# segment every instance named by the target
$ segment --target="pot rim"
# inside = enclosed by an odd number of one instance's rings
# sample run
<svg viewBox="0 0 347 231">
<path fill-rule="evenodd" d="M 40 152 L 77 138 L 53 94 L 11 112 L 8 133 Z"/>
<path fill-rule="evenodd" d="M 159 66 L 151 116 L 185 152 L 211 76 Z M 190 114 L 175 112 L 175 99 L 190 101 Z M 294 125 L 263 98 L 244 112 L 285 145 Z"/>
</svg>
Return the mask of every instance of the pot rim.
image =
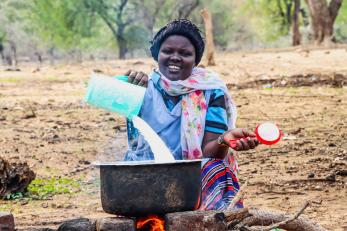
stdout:
<svg viewBox="0 0 347 231">
<path fill-rule="evenodd" d="M 109 166 L 136 166 L 143 165 L 141 166 L 156 165 L 168 165 L 184 163 L 200 162 L 203 160 L 201 159 L 196 159 L 194 160 L 176 160 L 172 162 L 158 162 L 158 163 L 153 160 L 139 161 L 120 161 L 104 162 L 96 161 L 91 163 L 91 165 L 96 167 Z"/>
</svg>

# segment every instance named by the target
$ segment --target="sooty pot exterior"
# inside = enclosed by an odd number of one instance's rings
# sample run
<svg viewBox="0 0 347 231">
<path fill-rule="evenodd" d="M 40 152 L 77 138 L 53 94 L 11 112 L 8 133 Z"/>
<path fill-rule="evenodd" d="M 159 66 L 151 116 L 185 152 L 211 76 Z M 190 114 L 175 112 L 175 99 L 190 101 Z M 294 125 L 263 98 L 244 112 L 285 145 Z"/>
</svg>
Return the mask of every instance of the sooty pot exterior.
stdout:
<svg viewBox="0 0 347 231">
<path fill-rule="evenodd" d="M 122 164 L 110 164 L 100 165 L 101 189 L 101 196 L 102 206 L 105 212 L 115 214 L 129 216 L 141 216 L 151 214 L 163 214 L 173 212 L 193 210 L 198 205 L 201 192 L 201 178 L 200 174 L 201 164 L 200 160 L 192 161 L 178 161 L 171 163 L 149 163 L 141 164 L 141 162 L 134 163 L 130 162 L 122 162 Z"/>
</svg>

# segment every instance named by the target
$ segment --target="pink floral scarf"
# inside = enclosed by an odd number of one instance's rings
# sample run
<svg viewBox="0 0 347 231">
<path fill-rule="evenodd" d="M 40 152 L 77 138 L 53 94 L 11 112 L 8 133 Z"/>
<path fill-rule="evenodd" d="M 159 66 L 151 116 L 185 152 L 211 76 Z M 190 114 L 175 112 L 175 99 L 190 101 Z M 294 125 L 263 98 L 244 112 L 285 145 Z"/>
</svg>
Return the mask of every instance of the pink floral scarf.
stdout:
<svg viewBox="0 0 347 231">
<path fill-rule="evenodd" d="M 235 128 L 236 116 L 236 108 L 228 92 L 228 90 L 225 84 L 217 74 L 211 71 L 201 68 L 196 67 L 192 69 L 192 74 L 185 80 L 172 81 L 167 78 L 157 70 L 156 70 L 161 76 L 159 82 L 160 85 L 169 95 L 174 96 L 182 95 L 182 100 L 181 102 L 182 106 L 181 129 L 181 141 L 183 157 L 185 159 L 198 159 L 203 158 L 201 146 L 204 135 L 205 124 L 207 108 L 207 103 L 204 94 L 205 90 L 221 89 L 224 93 L 226 102 L 226 106 L 228 126 L 229 129 Z M 231 164 L 230 159 L 229 162 Z"/>
</svg>

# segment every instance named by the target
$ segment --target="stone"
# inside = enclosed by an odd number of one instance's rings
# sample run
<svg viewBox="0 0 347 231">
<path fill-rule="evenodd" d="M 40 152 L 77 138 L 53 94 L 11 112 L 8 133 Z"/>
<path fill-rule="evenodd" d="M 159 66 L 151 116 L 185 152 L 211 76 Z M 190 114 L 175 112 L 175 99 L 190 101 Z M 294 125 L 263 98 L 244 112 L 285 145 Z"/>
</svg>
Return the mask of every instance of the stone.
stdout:
<svg viewBox="0 0 347 231">
<path fill-rule="evenodd" d="M 58 231 L 95 231 L 95 222 L 92 221 L 86 218 L 77 218 L 79 219 L 75 219 L 63 222 L 60 226 L 59 225 Z"/>
<path fill-rule="evenodd" d="M 96 221 L 96 231 L 136 231 L 135 225 L 135 221 L 134 220 L 129 218 L 125 218 L 121 217 L 122 218 L 116 217 L 109 217 L 107 218 L 101 218 Z"/>
<path fill-rule="evenodd" d="M 308 174 L 308 178 L 314 178 L 315 176 L 316 175 L 312 172 Z"/>
<path fill-rule="evenodd" d="M 0 231 L 14 231 L 15 226 L 14 223 L 14 218 L 12 214 L 10 213 L 8 213 L 0 212 Z"/>
<path fill-rule="evenodd" d="M 193 230 L 206 231 L 220 231 L 227 230 L 227 227 L 223 220 L 224 219 L 218 219 L 216 215 L 219 212 L 215 211 L 190 211 L 186 212 L 169 213 L 165 215 L 165 231 L 189 231 Z"/>
<path fill-rule="evenodd" d="M 58 231 L 56 229 L 46 228 L 34 228 L 30 229 L 25 229 L 25 231 Z"/>
</svg>

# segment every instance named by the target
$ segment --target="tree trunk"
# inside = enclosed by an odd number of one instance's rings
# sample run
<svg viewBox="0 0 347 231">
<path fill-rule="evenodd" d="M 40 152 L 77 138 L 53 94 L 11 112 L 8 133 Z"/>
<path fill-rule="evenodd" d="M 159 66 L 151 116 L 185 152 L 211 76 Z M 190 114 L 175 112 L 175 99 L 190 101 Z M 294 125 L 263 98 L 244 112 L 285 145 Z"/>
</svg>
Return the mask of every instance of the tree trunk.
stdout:
<svg viewBox="0 0 347 231">
<path fill-rule="evenodd" d="M 205 26 L 206 40 L 206 56 L 207 66 L 211 65 L 215 65 L 214 54 L 214 50 L 215 50 L 214 46 L 213 35 L 213 31 L 212 20 L 211 15 L 207 9 L 203 9 L 201 12 L 201 14 L 203 18 Z"/>
<path fill-rule="evenodd" d="M 316 44 L 321 44 L 323 41 L 327 45 L 333 41 L 333 26 L 339 10 L 343 0 L 331 0 L 329 6 L 328 5 L 326 0 L 305 0 L 308 6 L 310 11 L 311 21 L 313 32 L 314 39 Z"/>
<path fill-rule="evenodd" d="M 125 38 L 124 33 L 126 26 L 130 24 L 132 20 L 125 21 L 124 23 L 123 16 L 125 8 L 128 2 L 128 0 L 121 0 L 118 6 L 112 8 L 113 13 L 109 13 L 108 11 L 108 7 L 105 3 L 104 1 L 100 0 L 97 2 L 100 3 L 102 7 L 100 8 L 97 7 L 95 10 L 97 13 L 106 24 L 111 31 L 116 40 L 117 40 L 119 52 L 118 50 L 118 58 L 121 59 L 125 59 L 125 56 L 128 51 L 127 44 L 127 42 Z M 113 14 L 116 14 L 116 17 L 114 18 Z"/>
<path fill-rule="evenodd" d="M 301 44 L 301 35 L 299 29 L 299 20 L 300 4 L 300 0 L 294 0 L 294 5 L 293 22 L 293 38 L 292 45 L 295 46 L 296 46 Z"/>
<path fill-rule="evenodd" d="M 126 53 L 128 52 L 127 43 L 127 42 L 124 35 L 124 28 L 122 25 L 118 25 L 118 28 L 116 37 L 118 44 L 119 51 L 118 54 L 119 59 L 125 59 Z"/>
<path fill-rule="evenodd" d="M 48 49 L 48 50 L 50 65 L 52 65 L 52 67 L 55 63 L 55 55 L 54 57 L 55 47 L 53 46 Z"/>
<path fill-rule="evenodd" d="M 342 4 L 342 1 L 344 0 L 332 0 L 329 5 L 329 12 L 331 19 L 332 24 L 334 24 L 336 18 L 338 14 L 338 12 Z"/>
<path fill-rule="evenodd" d="M 0 43 L 0 52 L 1 58 L 3 63 L 5 63 L 5 59 L 4 52 L 3 53 L 4 49 L 3 45 L 4 44 Z"/>
<path fill-rule="evenodd" d="M 329 5 L 329 13 L 331 20 L 330 19 L 331 27 L 330 25 L 331 31 L 331 36 L 330 36 L 332 41 L 335 42 L 335 38 L 333 36 L 333 28 L 335 21 L 335 20 L 337 16 L 343 0 L 332 0 Z"/>
<path fill-rule="evenodd" d="M 12 60 L 12 64 L 14 68 L 17 68 L 18 63 L 17 54 L 17 48 L 15 42 L 11 40 L 8 40 L 9 45 L 10 47 Z"/>
<path fill-rule="evenodd" d="M 145 0 L 141 0 L 139 5 L 137 5 L 141 14 L 142 14 L 143 22 L 144 26 L 147 28 L 150 33 L 150 36 L 153 37 L 154 33 L 154 26 L 156 22 L 158 15 L 159 12 L 164 5 L 165 1 L 163 0 L 155 0 L 154 2 L 154 6 L 146 6 Z"/>
<path fill-rule="evenodd" d="M 286 15 L 287 27 L 288 31 L 290 30 L 290 26 L 292 23 L 292 14 L 291 16 L 292 8 L 292 1 L 285 1 L 286 7 Z"/>
</svg>

